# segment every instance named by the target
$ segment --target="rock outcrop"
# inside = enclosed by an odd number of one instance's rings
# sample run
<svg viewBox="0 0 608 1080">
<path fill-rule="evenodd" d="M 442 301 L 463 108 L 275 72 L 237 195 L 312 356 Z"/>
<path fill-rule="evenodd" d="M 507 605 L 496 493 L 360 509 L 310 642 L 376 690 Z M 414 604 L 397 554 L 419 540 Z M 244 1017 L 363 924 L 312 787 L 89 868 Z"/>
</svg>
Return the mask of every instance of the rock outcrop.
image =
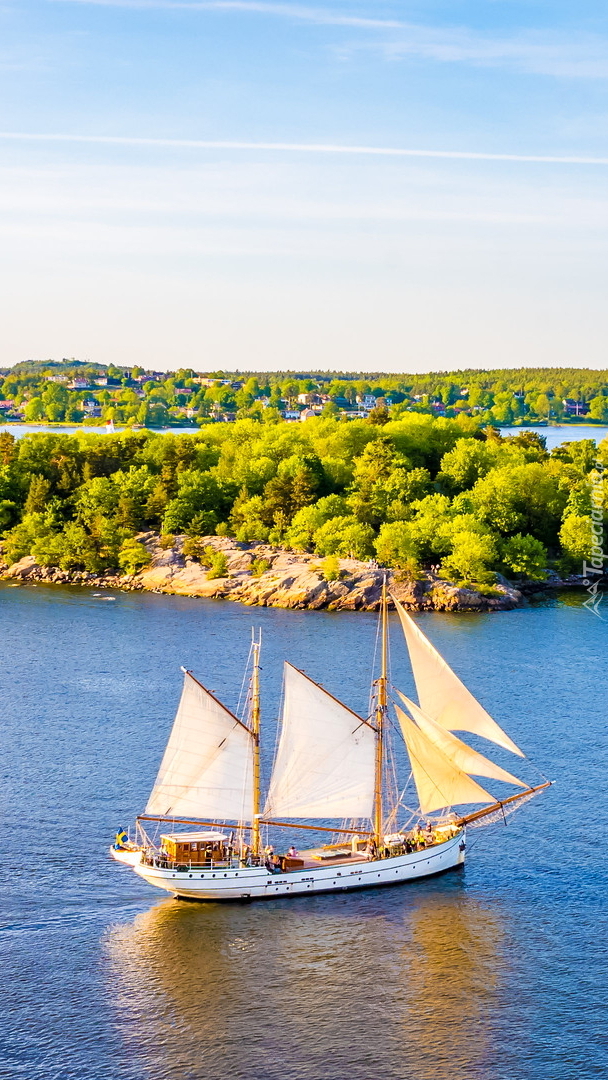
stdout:
<svg viewBox="0 0 608 1080">
<path fill-rule="evenodd" d="M 32 556 L 28 556 L 4 570 L 3 576 L 17 581 L 69 583 L 201 597 L 230 599 L 247 605 L 301 609 L 352 610 L 373 611 L 378 609 L 383 581 L 386 575 L 391 592 L 410 610 L 463 611 L 509 610 L 522 604 L 522 593 L 505 581 L 483 592 L 460 587 L 429 573 L 414 581 L 400 579 L 399 573 L 383 569 L 374 564 L 346 558 L 339 560 L 339 579 L 325 580 L 322 558 L 310 554 L 291 552 L 260 543 L 242 543 L 232 539 L 214 536 L 202 538 L 201 545 L 224 553 L 229 575 L 221 578 L 209 578 L 207 568 L 183 553 L 184 538 L 177 538 L 172 548 L 163 550 L 155 533 L 143 533 L 138 538 L 147 548 L 151 557 L 150 563 L 140 574 L 120 577 L 112 572 L 97 574 L 40 567 Z M 258 573 L 262 559 L 268 568 Z"/>
</svg>

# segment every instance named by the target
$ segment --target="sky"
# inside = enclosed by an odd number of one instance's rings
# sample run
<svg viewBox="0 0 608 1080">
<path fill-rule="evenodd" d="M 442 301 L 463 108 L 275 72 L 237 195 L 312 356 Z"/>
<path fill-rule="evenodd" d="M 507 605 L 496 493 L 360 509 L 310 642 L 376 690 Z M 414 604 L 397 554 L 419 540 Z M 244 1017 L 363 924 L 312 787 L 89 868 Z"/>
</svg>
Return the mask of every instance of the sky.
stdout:
<svg viewBox="0 0 608 1080">
<path fill-rule="evenodd" d="M 254 0 L 0 0 L 0 367 L 29 359 L 78 359 L 162 369 L 430 371 L 467 367 L 608 366 L 608 9 L 598 0 L 424 0 L 321 0 L 312 4 Z"/>
</svg>

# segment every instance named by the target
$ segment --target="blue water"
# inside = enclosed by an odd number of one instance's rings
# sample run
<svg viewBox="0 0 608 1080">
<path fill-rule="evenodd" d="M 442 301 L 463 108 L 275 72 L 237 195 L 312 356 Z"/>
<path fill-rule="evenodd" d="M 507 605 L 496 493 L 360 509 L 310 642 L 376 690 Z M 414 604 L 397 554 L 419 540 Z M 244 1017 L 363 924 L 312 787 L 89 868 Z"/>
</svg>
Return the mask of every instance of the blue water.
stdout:
<svg viewBox="0 0 608 1080">
<path fill-rule="evenodd" d="M 2 706 L 3 877 L 0 940 L 4 992 L 0 1013 L 0 1075 L 28 1080 L 376 1080 L 570 1080 L 606 1076 L 608 1061 L 605 1033 L 607 944 L 606 921 L 606 667 L 608 624 L 581 607 L 584 594 L 497 615 L 421 615 L 421 625 L 499 721 L 556 785 L 499 826 L 472 831 L 465 870 L 400 888 L 241 906 L 192 905 L 164 898 L 106 856 L 112 833 L 142 809 L 156 771 L 181 687 L 180 664 L 190 667 L 232 707 L 237 704 L 252 622 L 262 627 L 264 708 L 271 752 L 280 691 L 280 660 L 288 657 L 354 708 L 365 710 L 376 628 L 374 615 L 251 610 L 236 604 L 153 595 L 117 594 L 114 603 L 95 598 L 86 589 L 0 585 L 0 687 Z M 397 628 L 392 626 L 392 680 L 409 693 L 413 687 Z"/>
<path fill-rule="evenodd" d="M 63 424 L 57 425 L 10 422 L 5 424 L 0 423 L 0 433 L 9 432 L 16 438 L 20 438 L 27 434 L 38 432 L 61 434 L 89 433 L 98 434 L 107 434 L 106 424 L 99 426 L 92 426 Z M 169 431 L 173 434 L 193 433 L 197 432 L 197 427 L 189 426 L 188 427 L 154 428 L 148 430 L 161 431 Z M 119 433 L 128 429 L 117 424 L 115 431 Z"/>
<path fill-rule="evenodd" d="M 526 431 L 536 431 L 546 439 L 546 445 L 549 450 L 566 441 L 575 441 L 583 439 L 594 439 L 598 443 L 608 437 L 608 427 L 597 425 L 562 425 L 550 427 L 535 426 L 500 428 L 502 436 L 521 434 Z M 92 432 L 96 434 L 106 434 L 105 426 L 98 427 L 40 425 L 12 423 L 0 424 L 0 433 L 8 431 L 18 438 L 26 434 L 38 431 L 71 434 L 82 432 Z M 175 427 L 168 429 L 162 429 L 175 434 L 191 434 L 198 429 L 191 427 L 180 428 Z M 117 427 L 117 432 L 124 429 Z"/>
<path fill-rule="evenodd" d="M 608 437 L 608 427 L 590 424 L 589 425 L 579 424 L 575 425 L 563 424 L 548 427 L 529 425 L 524 426 L 504 427 L 500 429 L 501 436 L 516 435 L 528 431 L 536 432 L 545 438 L 547 449 L 551 450 L 564 442 L 592 439 L 598 443 Z"/>
</svg>

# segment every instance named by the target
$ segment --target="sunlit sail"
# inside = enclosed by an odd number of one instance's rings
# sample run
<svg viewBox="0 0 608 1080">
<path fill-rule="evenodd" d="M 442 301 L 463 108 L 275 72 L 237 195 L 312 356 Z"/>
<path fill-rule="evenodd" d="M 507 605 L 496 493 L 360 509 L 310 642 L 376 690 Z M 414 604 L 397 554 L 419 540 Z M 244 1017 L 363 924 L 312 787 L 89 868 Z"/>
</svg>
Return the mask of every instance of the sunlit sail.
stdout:
<svg viewBox="0 0 608 1080">
<path fill-rule="evenodd" d="M 282 817 L 320 819 L 371 818 L 374 801 L 376 732 L 370 724 L 358 716 L 291 664 L 286 662 L 280 739 L 264 814 L 272 818 Z"/>
<path fill-rule="evenodd" d="M 449 666 L 398 601 L 394 600 L 407 644 L 420 705 L 424 713 L 445 729 L 466 731 L 479 735 L 516 754 L 523 757 L 523 753 L 480 704 Z"/>
</svg>

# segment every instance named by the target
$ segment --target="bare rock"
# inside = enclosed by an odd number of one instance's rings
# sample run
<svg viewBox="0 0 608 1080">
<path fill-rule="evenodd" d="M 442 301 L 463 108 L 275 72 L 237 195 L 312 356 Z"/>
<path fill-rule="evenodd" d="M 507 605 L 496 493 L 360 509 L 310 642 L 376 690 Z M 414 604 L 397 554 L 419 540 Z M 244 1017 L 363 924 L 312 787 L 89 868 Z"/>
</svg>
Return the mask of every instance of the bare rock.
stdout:
<svg viewBox="0 0 608 1080">
<path fill-rule="evenodd" d="M 9 567 L 5 573 L 5 577 L 10 578 L 23 579 L 23 580 L 34 577 L 36 573 L 40 568 L 38 564 L 33 556 L 26 556 Z"/>
</svg>

